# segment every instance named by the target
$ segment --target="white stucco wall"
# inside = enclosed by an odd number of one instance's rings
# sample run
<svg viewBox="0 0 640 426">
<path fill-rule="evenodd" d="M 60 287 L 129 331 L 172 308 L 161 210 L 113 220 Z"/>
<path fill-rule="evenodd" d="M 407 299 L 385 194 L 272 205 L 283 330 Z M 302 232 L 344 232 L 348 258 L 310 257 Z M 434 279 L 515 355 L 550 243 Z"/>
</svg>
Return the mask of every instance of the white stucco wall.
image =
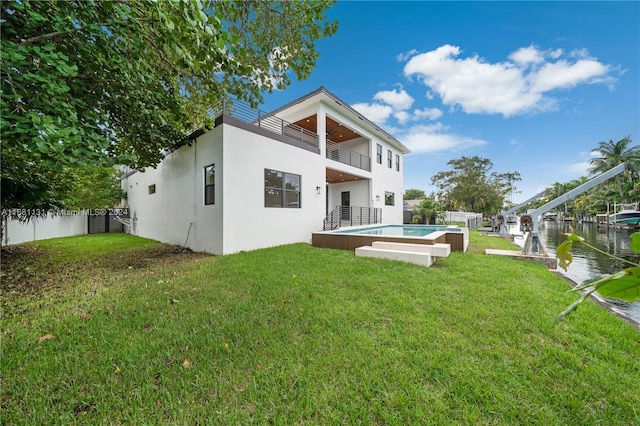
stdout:
<svg viewBox="0 0 640 426">
<path fill-rule="evenodd" d="M 35 218 L 27 222 L 22 222 L 15 220 L 6 220 L 2 243 L 4 245 L 10 245 L 33 241 L 86 234 L 88 226 L 88 216 L 79 211 L 77 215 L 68 215 L 50 216 Z"/>
<path fill-rule="evenodd" d="M 324 164 L 319 154 L 302 149 L 223 123 L 196 140 L 191 146 L 185 146 L 167 156 L 157 168 L 133 174 L 123 183 L 127 188 L 131 218 L 137 217 L 135 234 L 172 244 L 185 245 L 195 251 L 203 251 L 215 254 L 225 254 L 297 242 L 310 242 L 311 233 L 321 229 L 324 216 Z M 301 208 L 264 208 L 264 168 L 301 175 Z M 204 167 L 215 163 L 215 205 L 204 205 Z M 148 194 L 148 186 L 156 184 L 156 194 Z M 315 190 L 321 186 L 321 195 Z"/>
<path fill-rule="evenodd" d="M 130 218 L 136 218 L 136 227 L 131 233 L 170 244 L 185 245 L 195 251 L 204 251 L 212 253 L 222 253 L 223 220 L 222 211 L 223 194 L 222 125 L 200 137 L 191 146 L 184 146 L 168 155 L 156 168 L 149 168 L 142 172 L 135 173 L 123 181 L 123 187 L 128 193 L 127 202 L 130 208 Z M 215 164 L 216 197 L 213 205 L 204 205 L 204 166 Z M 148 194 L 148 186 L 156 184 L 156 194 Z"/>
<path fill-rule="evenodd" d="M 372 141 L 374 154 L 372 158 L 372 172 L 373 176 L 372 183 L 372 198 L 374 201 L 374 207 L 378 207 L 383 209 L 383 224 L 403 224 L 402 186 L 403 184 L 403 156 L 400 155 L 400 171 L 396 171 L 395 164 L 395 158 L 396 154 L 400 154 L 398 150 L 383 141 L 373 139 Z M 377 164 L 375 152 L 377 143 L 382 145 L 383 151 L 382 160 L 382 164 Z M 385 192 L 393 192 L 395 201 L 393 206 L 385 206 Z M 392 168 L 387 167 L 387 150 L 392 150 Z"/>
<path fill-rule="evenodd" d="M 230 126 L 224 126 L 224 161 L 226 165 L 224 177 L 224 252 L 229 253 L 297 242 L 311 242 L 311 233 L 321 229 L 324 215 L 325 172 L 323 158 L 319 154 L 302 149 Z M 301 208 L 282 208 L 264 207 L 264 169 L 276 170 L 301 175 Z M 316 187 L 320 187 L 321 194 L 317 194 Z"/>
</svg>

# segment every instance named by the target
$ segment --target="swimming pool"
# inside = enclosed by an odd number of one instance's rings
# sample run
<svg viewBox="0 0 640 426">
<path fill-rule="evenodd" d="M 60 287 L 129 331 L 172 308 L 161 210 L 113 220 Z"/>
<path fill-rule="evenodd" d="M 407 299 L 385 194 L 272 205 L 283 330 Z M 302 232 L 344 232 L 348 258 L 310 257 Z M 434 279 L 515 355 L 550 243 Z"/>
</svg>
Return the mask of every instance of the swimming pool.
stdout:
<svg viewBox="0 0 640 426">
<path fill-rule="evenodd" d="M 468 228 L 442 225 L 379 225 L 377 226 L 362 226 L 330 231 L 324 231 L 312 233 L 312 243 L 313 247 L 350 250 L 354 250 L 359 247 L 370 245 L 375 241 L 381 241 L 431 245 L 429 244 L 444 243 L 451 245 L 451 251 L 466 251 L 469 243 L 469 233 Z"/>
<path fill-rule="evenodd" d="M 434 232 L 443 231 L 460 232 L 460 228 L 443 225 L 384 225 L 381 226 L 358 228 L 335 231 L 335 233 L 342 234 L 375 235 L 392 236 L 424 237 Z"/>
</svg>

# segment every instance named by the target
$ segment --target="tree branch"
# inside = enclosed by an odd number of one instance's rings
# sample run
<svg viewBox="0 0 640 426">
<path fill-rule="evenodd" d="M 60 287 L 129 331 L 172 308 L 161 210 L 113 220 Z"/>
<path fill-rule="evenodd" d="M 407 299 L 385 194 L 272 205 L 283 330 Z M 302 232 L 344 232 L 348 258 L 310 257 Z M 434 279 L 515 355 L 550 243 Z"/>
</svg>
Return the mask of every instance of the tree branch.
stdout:
<svg viewBox="0 0 640 426">
<path fill-rule="evenodd" d="M 108 23 L 93 23 L 87 25 L 63 31 L 58 31 L 40 35 L 23 40 L 20 44 L 29 44 L 37 42 L 41 40 L 48 39 L 73 32 L 82 30 L 95 25 L 102 27 L 108 25 Z"/>
</svg>

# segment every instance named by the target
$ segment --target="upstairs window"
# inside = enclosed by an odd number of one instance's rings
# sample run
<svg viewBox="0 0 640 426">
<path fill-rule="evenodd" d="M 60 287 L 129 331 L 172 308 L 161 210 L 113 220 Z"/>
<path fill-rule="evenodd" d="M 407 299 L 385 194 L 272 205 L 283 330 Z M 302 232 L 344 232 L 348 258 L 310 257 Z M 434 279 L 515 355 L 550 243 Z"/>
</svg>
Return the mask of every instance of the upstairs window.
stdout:
<svg viewBox="0 0 640 426">
<path fill-rule="evenodd" d="M 276 170 L 265 169 L 264 179 L 265 185 L 265 199 L 264 203 L 265 207 L 294 208 L 301 208 L 301 176 Z"/>
<path fill-rule="evenodd" d="M 148 194 L 155 194 L 156 192 L 156 185 L 154 184 L 148 186 Z"/>
<path fill-rule="evenodd" d="M 376 159 L 378 164 L 382 164 L 382 146 L 379 144 L 377 144 L 377 146 Z"/>
<path fill-rule="evenodd" d="M 392 152 L 393 151 L 389 150 L 387 152 L 387 162 L 388 168 L 392 168 Z"/>
<path fill-rule="evenodd" d="M 395 157 L 396 159 L 396 171 L 400 171 L 400 157 L 397 153 Z"/>
<path fill-rule="evenodd" d="M 215 204 L 215 165 L 213 164 L 204 167 L 204 205 L 210 205 Z"/>
</svg>

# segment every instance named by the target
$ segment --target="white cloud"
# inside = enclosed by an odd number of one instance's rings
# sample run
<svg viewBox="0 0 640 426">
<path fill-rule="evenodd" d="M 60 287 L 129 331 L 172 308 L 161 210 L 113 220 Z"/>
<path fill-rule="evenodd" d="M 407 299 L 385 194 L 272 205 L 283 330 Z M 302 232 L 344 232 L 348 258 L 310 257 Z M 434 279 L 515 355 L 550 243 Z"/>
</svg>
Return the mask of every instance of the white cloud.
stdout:
<svg viewBox="0 0 640 426">
<path fill-rule="evenodd" d="M 413 116 L 415 120 L 420 120 L 418 119 L 426 118 L 430 120 L 435 120 L 441 117 L 443 113 L 440 109 L 436 108 L 425 108 L 421 110 L 418 109 L 414 110 Z"/>
<path fill-rule="evenodd" d="M 577 174 L 581 176 L 585 176 L 589 174 L 588 170 L 590 166 L 589 161 L 584 161 L 586 162 L 581 162 L 570 164 L 566 167 L 569 172 Z"/>
<path fill-rule="evenodd" d="M 509 59 L 520 65 L 536 64 L 544 61 L 544 57 L 535 46 L 531 45 L 531 46 L 525 48 L 521 48 L 514 52 L 509 55 Z"/>
<path fill-rule="evenodd" d="M 424 119 L 434 120 L 442 116 L 442 111 L 436 108 L 432 108 L 416 109 L 412 112 L 409 111 L 414 102 L 414 98 L 403 89 L 398 90 L 394 89 L 389 91 L 379 91 L 373 97 L 374 103 L 358 103 L 351 106 L 363 114 L 369 119 L 374 122 L 381 125 L 385 125 L 387 120 L 392 116 L 397 120 L 399 124 L 403 125 L 411 121 L 416 121 Z"/>
<path fill-rule="evenodd" d="M 415 49 L 413 49 L 407 52 L 401 53 L 396 56 L 396 60 L 400 62 L 404 62 L 412 56 L 419 52 Z"/>
<path fill-rule="evenodd" d="M 404 111 L 399 111 L 393 114 L 393 116 L 397 119 L 400 124 L 404 124 L 410 120 L 411 116 L 408 112 Z"/>
<path fill-rule="evenodd" d="M 396 110 L 405 110 L 411 107 L 415 99 L 409 95 L 405 90 L 402 89 L 398 91 L 397 90 L 387 91 L 380 91 L 374 95 L 374 99 L 381 101 L 391 106 Z"/>
<path fill-rule="evenodd" d="M 414 153 L 426 153 L 450 150 L 458 150 L 485 145 L 488 143 L 483 140 L 448 133 L 448 128 L 440 122 L 428 125 L 417 125 L 406 129 L 404 133 L 397 135 L 397 138 L 401 141 Z"/>
<path fill-rule="evenodd" d="M 489 63 L 477 55 L 461 58 L 461 48 L 446 44 L 434 50 L 412 56 L 405 65 L 404 74 L 409 77 L 416 75 L 429 89 L 429 93 L 439 96 L 444 104 L 454 108 L 458 107 L 468 113 L 500 114 L 507 116 L 557 109 L 557 101 L 548 93 L 555 90 L 572 88 L 580 84 L 612 83 L 616 80 L 610 74 L 613 68 L 590 57 L 586 49 L 571 51 L 567 59 L 562 59 L 563 53 L 561 49 L 543 51 L 534 45 L 518 49 L 509 55 L 506 62 Z"/>
<path fill-rule="evenodd" d="M 390 106 L 377 103 L 370 104 L 364 103 L 357 103 L 357 104 L 350 105 L 356 110 L 361 113 L 367 118 L 373 122 L 380 125 L 384 125 L 386 121 L 393 112 L 393 108 Z"/>
</svg>

